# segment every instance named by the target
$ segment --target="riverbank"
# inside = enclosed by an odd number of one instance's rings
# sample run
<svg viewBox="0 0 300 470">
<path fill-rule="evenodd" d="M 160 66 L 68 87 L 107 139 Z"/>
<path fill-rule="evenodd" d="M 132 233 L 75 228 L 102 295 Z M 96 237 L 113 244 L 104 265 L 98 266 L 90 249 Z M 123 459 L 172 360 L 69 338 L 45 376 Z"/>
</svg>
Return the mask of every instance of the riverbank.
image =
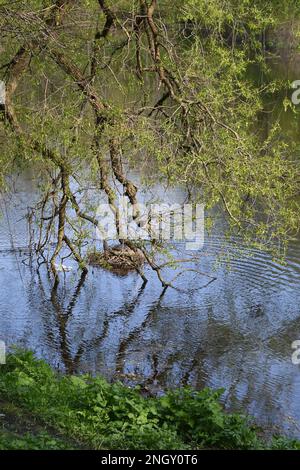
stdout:
<svg viewBox="0 0 300 470">
<path fill-rule="evenodd" d="M 79 448 L 102 449 L 194 449 L 208 448 L 229 449 L 258 449 L 269 448 L 300 449 L 300 443 L 282 438 L 273 438 L 271 442 L 266 442 L 262 437 L 262 430 L 255 427 L 249 418 L 238 414 L 226 414 L 219 403 L 221 391 L 215 392 L 207 389 L 197 392 L 189 388 L 185 388 L 167 392 L 162 398 L 143 397 L 140 390 L 127 387 L 119 383 L 111 384 L 101 377 L 58 375 L 43 361 L 37 360 L 31 352 L 18 352 L 8 356 L 6 365 L 0 366 L 0 404 L 1 410 L 0 449 L 74 449 Z"/>
<path fill-rule="evenodd" d="M 19 407 L 8 401 L 1 401 L 0 404 L 1 415 L 0 413 L 0 450 L 69 450 L 81 448 L 76 442 L 67 438 L 55 429 L 46 425 L 44 421 L 39 419 L 34 415 L 25 410 L 24 407 Z"/>
</svg>

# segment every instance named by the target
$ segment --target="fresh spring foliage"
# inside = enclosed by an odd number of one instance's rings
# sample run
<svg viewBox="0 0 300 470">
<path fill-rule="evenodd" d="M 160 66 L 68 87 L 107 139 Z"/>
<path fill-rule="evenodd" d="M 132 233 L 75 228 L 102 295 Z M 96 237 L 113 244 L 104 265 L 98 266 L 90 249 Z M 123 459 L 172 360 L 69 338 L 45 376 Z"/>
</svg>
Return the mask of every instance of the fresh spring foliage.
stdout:
<svg viewBox="0 0 300 470">
<path fill-rule="evenodd" d="M 258 436 L 258 432 L 245 416 L 235 414 L 226 414 L 219 402 L 222 391 L 212 391 L 208 389 L 197 391 L 187 388 L 169 391 L 161 397 L 144 398 L 138 389 L 131 389 L 119 383 L 110 384 L 103 377 L 77 376 L 59 376 L 43 361 L 37 360 L 31 352 L 18 352 L 8 356 L 7 364 L 0 367 L 0 397 L 13 402 L 70 438 L 76 439 L 79 443 L 94 449 L 108 448 L 113 449 L 190 449 L 213 448 L 237 449 L 274 447 L 275 448 L 300 448 L 299 443 L 282 439 L 275 439 L 268 445 Z M 0 446 L 5 446 L 5 439 L 0 437 Z M 48 438 L 44 436 L 46 448 Z M 60 444 L 52 441 L 52 446 Z"/>
<path fill-rule="evenodd" d="M 299 40 L 299 0 L 174 0 L 102 0 L 58 1 L 29 0 L 9 3 L 4 0 L 0 2 L 0 78 L 7 84 L 7 100 L 3 126 L 0 125 L 0 157 L 2 178 L 18 166 L 34 165 L 40 172 L 41 188 L 45 195 L 38 221 L 50 219 L 47 242 L 41 248 L 45 249 L 55 241 L 52 266 L 64 243 L 82 267 L 82 247 L 87 238 L 95 208 L 90 205 L 77 207 L 71 190 L 75 183 L 77 192 L 84 195 L 84 188 L 92 186 L 112 202 L 117 198 L 111 182 L 112 177 L 117 180 L 125 194 L 131 194 L 131 202 L 136 202 L 136 192 L 122 171 L 122 164 L 129 161 L 141 174 L 146 167 L 145 181 L 181 185 L 210 209 L 221 206 L 228 221 L 229 232 L 236 231 L 249 242 L 279 252 L 299 229 L 299 155 L 299 144 L 289 138 L 289 132 L 276 117 L 270 118 L 270 107 L 279 98 L 295 124 L 300 112 L 290 101 L 291 90 L 288 77 L 274 78 L 272 71 L 273 59 L 280 54 L 279 31 L 284 24 L 287 32 L 293 23 L 294 36 L 288 40 L 296 51 Z M 61 216 L 66 207 L 75 213 L 71 220 Z M 61 214 L 60 240 L 57 232 L 56 221 Z M 68 231 L 72 244 L 63 236 Z M 61 200 L 61 211 L 56 210 Z"/>
<path fill-rule="evenodd" d="M 37 435 L 33 435 L 26 433 L 20 436 L 19 434 L 4 432 L 1 429 L 0 434 L 0 450 L 71 450 L 72 448 L 64 443 L 64 442 L 54 438 L 50 435 L 45 432 L 43 432 Z"/>
</svg>

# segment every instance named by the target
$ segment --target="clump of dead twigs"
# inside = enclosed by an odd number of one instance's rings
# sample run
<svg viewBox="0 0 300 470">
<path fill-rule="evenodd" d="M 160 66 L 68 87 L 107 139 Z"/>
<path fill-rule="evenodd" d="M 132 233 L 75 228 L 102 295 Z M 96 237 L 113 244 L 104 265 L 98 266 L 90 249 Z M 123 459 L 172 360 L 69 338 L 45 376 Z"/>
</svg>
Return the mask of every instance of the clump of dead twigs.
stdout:
<svg viewBox="0 0 300 470">
<path fill-rule="evenodd" d="M 144 255 L 142 251 L 138 248 L 134 249 L 125 245 L 120 244 L 116 246 L 109 248 L 101 252 L 96 250 L 89 253 L 87 257 L 87 261 L 91 266 L 100 267 L 116 273 L 116 274 L 125 275 L 132 271 L 136 271 L 143 266 L 146 260 Z"/>
</svg>

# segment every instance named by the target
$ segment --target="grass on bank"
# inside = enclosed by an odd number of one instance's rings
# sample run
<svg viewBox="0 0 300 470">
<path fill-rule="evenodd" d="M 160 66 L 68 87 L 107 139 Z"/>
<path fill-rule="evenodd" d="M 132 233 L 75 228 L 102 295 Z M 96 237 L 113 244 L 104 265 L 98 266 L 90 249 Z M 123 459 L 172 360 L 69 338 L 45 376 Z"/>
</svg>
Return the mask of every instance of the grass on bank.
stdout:
<svg viewBox="0 0 300 470">
<path fill-rule="evenodd" d="M 6 365 L 0 366 L 0 397 L 2 401 L 0 421 L 0 449 L 63 449 L 80 448 L 103 449 L 168 449 L 200 449 L 205 448 L 228 449 L 300 449 L 300 443 L 282 438 L 274 438 L 268 444 L 263 440 L 258 429 L 250 423 L 249 418 L 238 414 L 226 414 L 219 402 L 221 391 L 212 391 L 208 389 L 197 391 L 187 387 L 167 392 L 164 396 L 157 398 L 144 398 L 137 389 L 133 389 L 118 383 L 111 384 L 101 377 L 57 375 L 45 361 L 37 360 L 31 352 L 18 352 L 8 356 Z"/>
</svg>

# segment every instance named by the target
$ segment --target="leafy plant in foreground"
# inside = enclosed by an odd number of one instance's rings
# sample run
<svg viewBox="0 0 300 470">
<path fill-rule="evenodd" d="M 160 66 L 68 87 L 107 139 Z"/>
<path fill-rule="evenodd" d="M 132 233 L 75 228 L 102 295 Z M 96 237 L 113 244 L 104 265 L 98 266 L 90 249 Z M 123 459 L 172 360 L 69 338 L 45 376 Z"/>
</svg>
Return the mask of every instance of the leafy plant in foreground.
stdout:
<svg viewBox="0 0 300 470">
<path fill-rule="evenodd" d="M 93 378 L 87 375 L 77 376 L 59 376 L 43 361 L 37 360 L 31 352 L 18 352 L 8 356 L 7 365 L 0 367 L 0 396 L 16 403 L 65 435 L 73 438 L 91 448 L 130 449 L 193 449 L 202 448 L 249 449 L 268 447 L 259 436 L 257 430 L 249 422 L 248 418 L 238 414 L 225 414 L 219 401 L 222 391 L 212 391 L 208 389 L 197 391 L 187 387 L 177 390 L 168 391 L 164 396 L 156 398 L 144 398 L 137 389 L 129 388 L 120 383 L 109 384 L 102 376 Z M 299 443 L 278 437 L 268 446 L 276 448 L 299 448 Z"/>
</svg>

